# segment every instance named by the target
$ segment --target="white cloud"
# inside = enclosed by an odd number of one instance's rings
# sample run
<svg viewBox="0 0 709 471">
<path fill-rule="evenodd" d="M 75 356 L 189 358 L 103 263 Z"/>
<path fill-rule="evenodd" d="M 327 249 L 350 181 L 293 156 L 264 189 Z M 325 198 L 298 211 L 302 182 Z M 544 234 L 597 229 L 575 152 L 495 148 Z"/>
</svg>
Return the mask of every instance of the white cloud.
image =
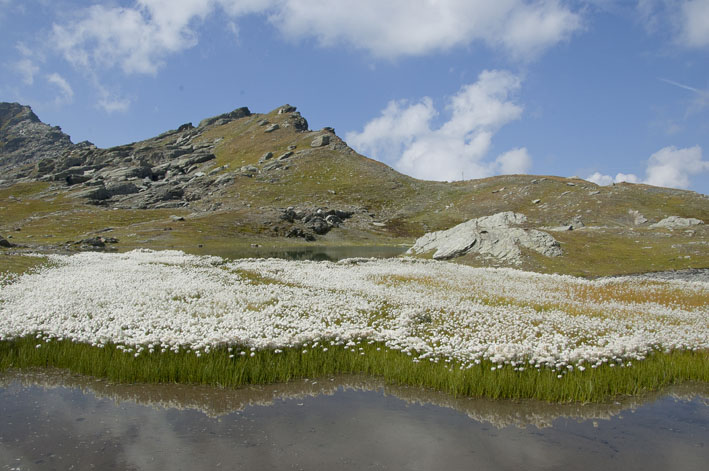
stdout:
<svg viewBox="0 0 709 471">
<path fill-rule="evenodd" d="M 342 43 L 367 51 L 376 56 L 391 58 L 404 55 L 420 55 L 480 41 L 494 47 L 500 47 L 516 58 L 528 58 L 567 38 L 581 27 L 581 17 L 555 0 L 500 0 L 493 2 L 485 0 L 392 0 L 385 2 L 378 0 L 336 0 L 329 2 L 326 13 L 318 0 L 285 0 L 277 3 L 278 7 L 271 18 L 274 24 L 287 36 L 297 38 L 313 36 L 324 46 Z"/>
<path fill-rule="evenodd" d="M 698 145 L 690 148 L 679 149 L 673 147 L 666 147 L 653 154 L 648 161 L 645 183 L 657 186 L 684 188 L 690 188 L 690 176 L 709 171 L 709 161 L 702 160 L 702 149 Z"/>
<path fill-rule="evenodd" d="M 47 75 L 46 79 L 50 83 L 54 85 L 59 89 L 59 93 L 54 100 L 55 104 L 60 104 L 71 103 L 73 100 L 74 92 L 72 88 L 68 82 L 62 76 L 57 73 L 54 73 Z"/>
<path fill-rule="evenodd" d="M 83 10 L 74 21 L 64 25 L 53 24 L 52 39 L 55 45 L 68 61 L 77 66 L 89 68 L 109 68 L 119 65 L 126 74 L 134 73 L 155 74 L 164 63 L 167 55 L 192 47 L 197 44 L 197 35 L 191 27 L 194 22 L 201 20 L 213 10 L 213 2 L 198 0 L 138 0 L 133 8 L 113 7 L 94 5 Z"/>
<path fill-rule="evenodd" d="M 48 43 L 66 60 L 90 77 L 101 97 L 98 106 L 108 111 L 126 110 L 130 100 L 108 98 L 102 91 L 102 77 L 118 68 L 126 75 L 137 74 L 156 75 L 172 56 L 197 45 L 200 31 L 208 17 L 217 15 L 239 42 L 239 21 L 252 14 L 262 15 L 286 38 L 297 40 L 314 38 L 323 47 L 343 45 L 365 51 L 375 57 L 392 59 L 400 56 L 423 55 L 460 46 L 483 44 L 522 62 L 533 59 L 546 49 L 568 38 L 581 27 L 581 16 L 568 8 L 559 0 L 397 0 L 383 2 L 376 0 L 333 0 L 326 2 L 319 0 L 137 0 L 127 6 L 97 4 L 78 10 L 69 20 L 53 24 Z M 26 82 L 33 79 L 32 63 L 26 61 L 16 66 Z"/>
<path fill-rule="evenodd" d="M 647 162 L 645 180 L 633 174 L 618 173 L 615 178 L 596 172 L 585 179 L 600 185 L 607 185 L 620 182 L 643 183 L 655 186 L 688 189 L 691 185 L 690 177 L 705 172 L 709 172 L 709 161 L 702 160 L 702 150 L 700 146 L 680 149 L 670 146 L 661 149 L 650 157 Z"/>
<path fill-rule="evenodd" d="M 34 79 L 40 69 L 38 63 L 44 62 L 45 58 L 41 51 L 37 51 L 32 49 L 22 42 L 15 43 L 15 48 L 23 58 L 11 64 L 10 67 L 22 77 L 22 80 L 25 85 L 31 85 L 34 83 Z"/>
<path fill-rule="evenodd" d="M 700 48 L 709 46 L 709 1 L 705 0 L 638 0 L 637 7 L 639 18 L 649 32 L 655 33 L 664 29 L 671 33 L 676 43 L 684 47 Z"/>
<path fill-rule="evenodd" d="M 124 112 L 128 110 L 130 106 L 130 100 L 108 96 L 102 97 L 97 101 L 97 106 L 108 113 L 119 112 Z"/>
<path fill-rule="evenodd" d="M 528 154 L 527 149 L 523 147 L 511 150 L 497 157 L 495 161 L 499 168 L 499 173 L 506 174 L 525 174 L 530 170 L 532 163 L 531 157 Z"/>
<path fill-rule="evenodd" d="M 92 77 L 92 81 L 94 86 L 98 92 L 99 97 L 96 106 L 109 114 L 115 112 L 126 112 L 129 108 L 131 103 L 129 99 L 121 97 L 114 93 L 108 90 L 105 86 L 100 83 L 96 77 Z"/>
<path fill-rule="evenodd" d="M 32 85 L 34 82 L 34 77 L 37 73 L 39 71 L 39 67 L 32 60 L 28 58 L 23 58 L 15 63 L 13 67 L 15 71 L 21 75 L 23 83 L 27 85 Z"/>
<path fill-rule="evenodd" d="M 681 14 L 681 40 L 689 46 L 696 47 L 702 47 L 709 46 L 709 1 L 705 0 L 690 0 L 682 5 Z"/>
<path fill-rule="evenodd" d="M 438 114 L 431 99 L 426 97 L 416 103 L 409 104 L 405 101 L 391 101 L 379 116 L 367 123 L 361 132 L 351 132 L 346 135 L 347 142 L 361 152 L 388 163 L 404 173 L 420 178 L 438 180 L 455 180 L 461 178 L 477 178 L 499 173 L 524 173 L 531 167 L 531 159 L 525 148 L 514 149 L 492 160 L 487 158 L 494 134 L 500 127 L 521 117 L 522 108 L 510 101 L 510 95 L 519 89 L 521 83 L 518 77 L 506 71 L 483 71 L 479 76 L 477 82 L 463 86 L 447 103 L 446 110 L 451 117 L 438 128 L 434 128 L 432 121 Z"/>
<path fill-rule="evenodd" d="M 586 180 L 594 183 L 598 185 L 606 186 L 614 183 L 614 178 L 609 175 L 604 175 L 599 172 L 595 172 L 586 178 Z"/>
<path fill-rule="evenodd" d="M 267 14 L 270 22 L 287 37 L 295 39 L 314 38 L 323 46 L 343 44 L 367 51 L 374 56 L 392 58 L 409 55 L 421 55 L 479 42 L 505 51 L 516 59 L 527 60 L 568 37 L 582 27 L 580 15 L 571 11 L 558 0 L 500 0 L 493 2 L 486 0 L 394 0 L 383 2 L 376 0 L 331 0 L 326 6 L 319 0 L 138 0 L 130 7 L 114 7 L 97 4 L 81 10 L 71 22 L 53 25 L 52 42 L 66 60 L 77 66 L 97 70 L 119 67 L 127 74 L 156 74 L 170 55 L 195 46 L 198 41 L 197 26 L 207 17 L 218 11 L 223 12 L 227 26 L 238 31 L 236 19 L 252 13 Z"/>
</svg>

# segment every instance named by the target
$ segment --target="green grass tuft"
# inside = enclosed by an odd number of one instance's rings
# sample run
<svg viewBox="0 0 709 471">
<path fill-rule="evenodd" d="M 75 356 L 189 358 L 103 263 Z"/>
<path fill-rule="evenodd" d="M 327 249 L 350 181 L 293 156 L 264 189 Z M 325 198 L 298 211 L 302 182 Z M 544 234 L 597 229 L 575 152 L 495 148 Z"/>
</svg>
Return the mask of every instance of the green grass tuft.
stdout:
<svg viewBox="0 0 709 471">
<path fill-rule="evenodd" d="M 538 399 L 553 402 L 599 402 L 623 395 L 639 395 L 688 380 L 709 382 L 709 352 L 680 351 L 654 354 L 627 367 L 605 365 L 596 369 L 569 371 L 559 379 L 558 372 L 547 369 L 516 371 L 510 365 L 491 371 L 495 365 L 486 361 L 462 371 L 458 365 L 441 362 L 415 362 L 405 353 L 388 349 L 382 344 L 362 342 L 349 350 L 341 346 L 328 345 L 325 352 L 323 346 L 286 349 L 279 353 L 269 350 L 255 351 L 253 358 L 249 349 L 234 346 L 231 359 L 226 346 L 199 355 L 189 351 L 148 353 L 147 348 L 136 357 L 134 351 L 124 352 L 120 346 L 110 344 L 101 348 L 67 340 L 44 342 L 34 337 L 24 337 L 0 342 L 0 369 L 47 367 L 68 369 L 74 372 L 126 383 L 188 383 L 230 387 L 291 381 L 300 378 L 314 378 L 336 374 L 363 374 L 380 377 L 391 383 L 435 389 L 456 396 L 484 397 L 498 399 Z"/>
</svg>

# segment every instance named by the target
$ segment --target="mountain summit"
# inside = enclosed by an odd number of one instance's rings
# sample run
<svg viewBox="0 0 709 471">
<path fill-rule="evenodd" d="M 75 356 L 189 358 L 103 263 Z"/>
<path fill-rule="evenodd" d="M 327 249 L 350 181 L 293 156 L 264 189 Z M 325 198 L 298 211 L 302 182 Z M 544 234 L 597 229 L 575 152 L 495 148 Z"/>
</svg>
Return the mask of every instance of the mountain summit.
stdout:
<svg viewBox="0 0 709 471">
<path fill-rule="evenodd" d="M 9 103 L 1 102 L 0 107 L 0 175 L 17 166 L 30 163 L 34 163 L 44 158 L 55 158 L 73 146 L 69 136 L 63 133 L 60 127 L 53 127 L 41 122 L 29 106 L 24 106 L 17 103 Z"/>
</svg>

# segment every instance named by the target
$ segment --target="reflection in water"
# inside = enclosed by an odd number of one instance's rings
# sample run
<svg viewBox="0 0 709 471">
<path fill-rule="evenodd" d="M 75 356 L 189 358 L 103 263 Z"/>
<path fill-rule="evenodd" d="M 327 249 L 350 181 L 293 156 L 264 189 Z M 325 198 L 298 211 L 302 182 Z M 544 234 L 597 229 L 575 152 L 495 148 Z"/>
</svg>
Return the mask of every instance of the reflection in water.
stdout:
<svg viewBox="0 0 709 471">
<path fill-rule="evenodd" d="M 227 259 L 250 258 L 278 258 L 290 260 L 337 261 L 348 258 L 391 258 L 404 254 L 408 247 L 400 246 L 309 246 L 305 247 L 277 248 L 262 247 L 246 248 L 224 251 L 210 250 L 208 255 L 216 255 Z"/>
<path fill-rule="evenodd" d="M 160 469 L 446 469 L 541 469 L 563 467 L 569 469 L 702 469 L 709 460 L 709 386 L 689 384 L 655 396 L 604 405 L 553 405 L 532 401 L 519 402 L 460 399 L 422 389 L 387 386 L 375 379 L 356 377 L 334 377 L 234 390 L 184 385 L 119 385 L 54 370 L 31 372 L 7 372 L 0 377 L 0 469 L 71 469 Z"/>
</svg>

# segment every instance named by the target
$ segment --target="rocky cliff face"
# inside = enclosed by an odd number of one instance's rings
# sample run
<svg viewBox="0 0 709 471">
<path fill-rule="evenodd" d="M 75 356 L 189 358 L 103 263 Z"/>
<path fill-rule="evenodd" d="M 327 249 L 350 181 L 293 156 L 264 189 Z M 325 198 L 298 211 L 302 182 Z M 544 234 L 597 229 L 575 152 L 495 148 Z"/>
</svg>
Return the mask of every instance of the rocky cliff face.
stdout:
<svg viewBox="0 0 709 471">
<path fill-rule="evenodd" d="M 58 126 L 53 127 L 41 122 L 29 106 L 24 106 L 17 103 L 0 103 L 0 178 L 20 165 L 37 162 L 46 158 L 55 158 L 74 147 L 69 136 L 62 132 Z"/>
</svg>

